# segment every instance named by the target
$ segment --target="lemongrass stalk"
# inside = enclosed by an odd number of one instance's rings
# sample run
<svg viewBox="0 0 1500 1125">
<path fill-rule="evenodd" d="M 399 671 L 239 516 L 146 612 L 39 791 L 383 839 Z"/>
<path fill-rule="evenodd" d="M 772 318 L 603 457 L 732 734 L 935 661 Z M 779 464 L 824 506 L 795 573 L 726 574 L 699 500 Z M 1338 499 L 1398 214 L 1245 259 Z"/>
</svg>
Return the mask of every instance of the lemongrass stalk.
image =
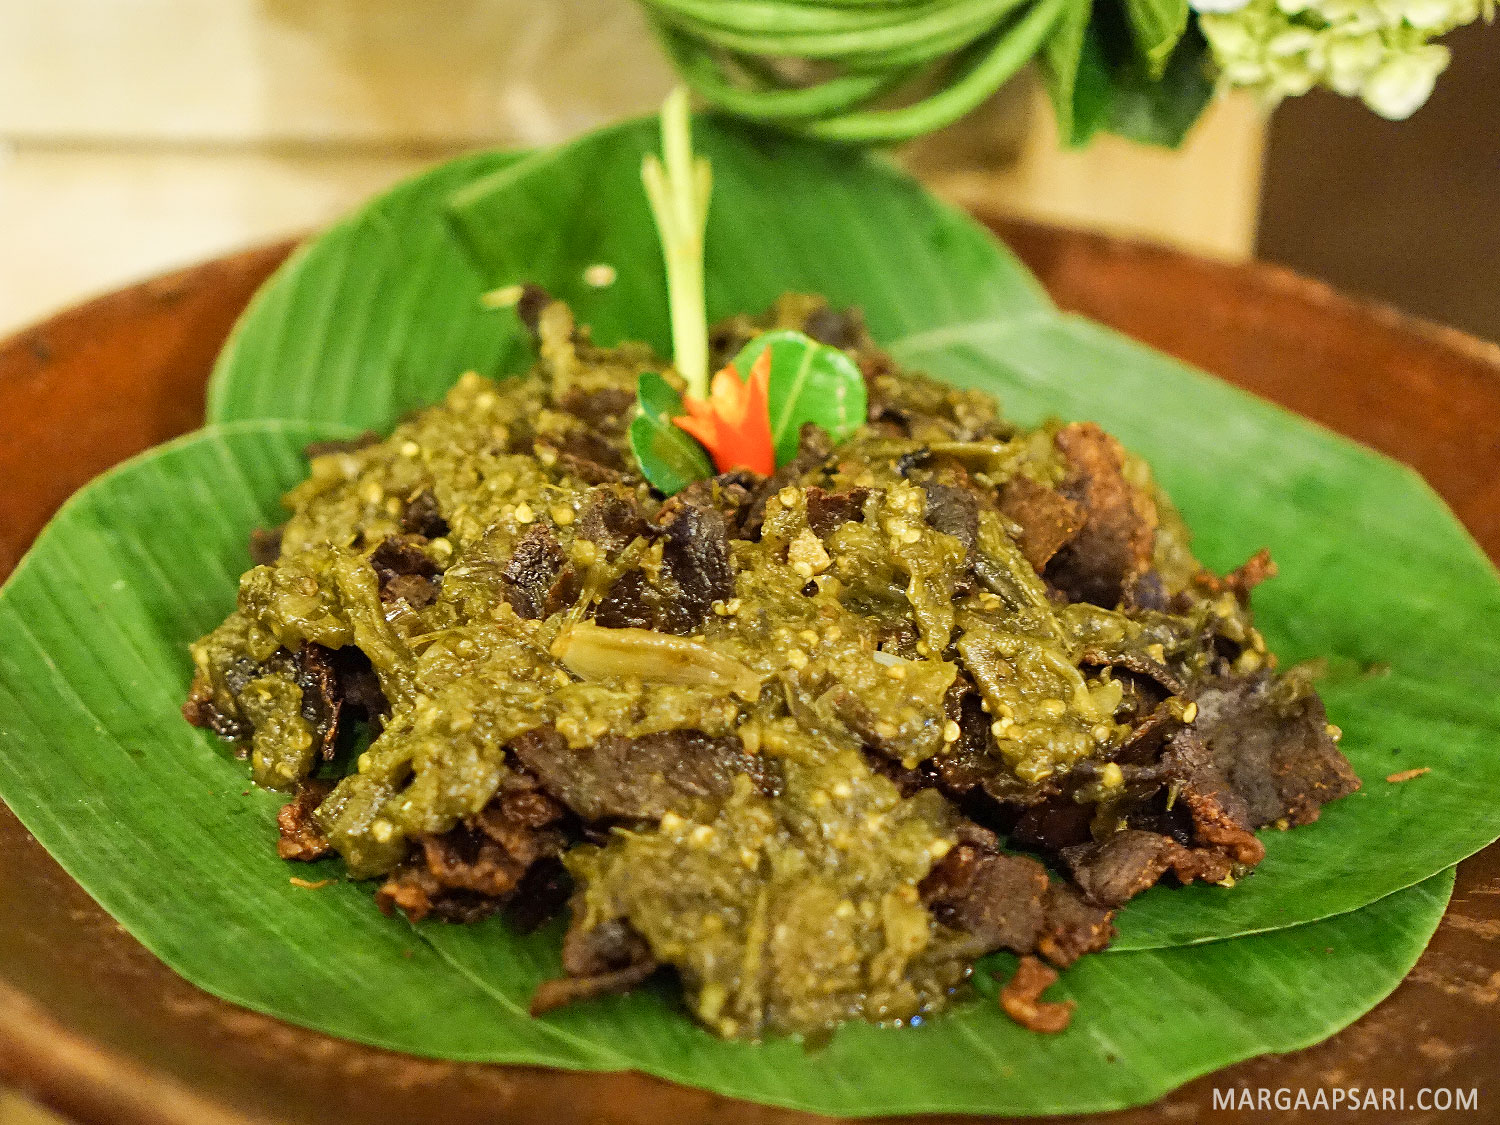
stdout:
<svg viewBox="0 0 1500 1125">
<path fill-rule="evenodd" d="M 663 160 L 650 153 L 643 160 L 642 179 L 662 242 L 668 287 L 675 368 L 686 382 L 688 394 L 701 400 L 708 396 L 708 348 L 704 266 L 704 245 L 712 176 L 708 160 L 693 155 L 688 94 L 686 87 L 678 87 L 667 97 L 661 112 Z"/>
</svg>

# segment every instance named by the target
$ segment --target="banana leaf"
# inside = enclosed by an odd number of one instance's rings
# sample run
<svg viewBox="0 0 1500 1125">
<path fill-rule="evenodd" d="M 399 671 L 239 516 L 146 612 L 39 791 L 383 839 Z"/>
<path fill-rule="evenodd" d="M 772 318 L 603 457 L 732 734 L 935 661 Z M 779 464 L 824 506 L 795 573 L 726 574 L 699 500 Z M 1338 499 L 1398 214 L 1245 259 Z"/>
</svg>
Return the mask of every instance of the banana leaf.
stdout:
<svg viewBox="0 0 1500 1125">
<path fill-rule="evenodd" d="M 1102 328 L 1058 312 L 1016 258 L 974 222 L 937 202 L 878 158 L 804 141 L 767 137 L 709 117 L 696 122 L 694 143 L 714 163 L 715 187 L 707 235 L 710 316 L 760 310 L 786 289 L 816 292 L 864 310 L 875 335 L 904 363 L 998 396 L 1013 416 L 1032 423 L 1050 414 L 1098 421 L 1147 459 L 1196 532 L 1201 556 L 1224 571 L 1266 545 L 1283 571 L 1255 595 L 1258 619 L 1285 660 L 1325 659 L 1330 673 L 1322 686 L 1364 790 L 1326 809 L 1322 822 L 1296 832 L 1263 832 L 1269 856 L 1256 875 L 1235 888 L 1153 889 L 1123 912 L 1118 950 L 1158 948 L 1261 932 L 1347 912 L 1433 875 L 1494 840 L 1500 828 L 1484 811 L 1500 783 L 1500 699 L 1491 686 L 1500 640 L 1473 625 L 1500 615 L 1500 584 L 1491 565 L 1440 501 L 1410 470 Z M 379 428 L 392 422 L 394 406 L 428 402 L 459 374 L 446 338 L 454 321 L 511 342 L 521 334 L 513 312 L 475 313 L 489 288 L 533 280 L 568 300 L 604 343 L 632 337 L 669 351 L 668 305 L 657 235 L 640 183 L 640 158 L 659 144 L 655 120 L 621 125 L 487 171 L 479 164 L 449 165 L 373 203 L 281 272 L 247 315 L 213 378 L 212 420 L 283 417 Z M 325 309 L 357 306 L 371 276 L 403 278 L 407 262 L 453 262 L 448 312 L 371 331 L 369 318 L 329 318 Z M 503 374 L 525 358 L 521 344 L 495 345 L 486 373 Z M 615 267 L 616 284 L 597 288 L 586 279 L 595 263 Z M 1387 784 L 1386 775 L 1420 765 L 1432 772 L 1406 784 Z M 383 234 L 398 209 L 406 225 L 399 241 Z"/>
<path fill-rule="evenodd" d="M 375 911 L 368 887 L 339 880 L 337 866 L 284 864 L 274 853 L 276 796 L 249 786 L 243 763 L 176 713 L 190 677 L 185 645 L 232 607 L 236 576 L 248 565 L 247 530 L 276 521 L 278 497 L 306 471 L 299 451 L 308 440 L 348 435 L 351 431 L 278 420 L 217 426 L 149 453 L 100 478 L 65 505 L 0 593 L 0 795 L 72 876 L 151 950 L 192 982 L 230 1001 L 336 1035 L 422 1055 L 596 1070 L 636 1069 L 732 1096 L 835 1115 L 933 1112 L 1052 1113 L 1106 1110 L 1147 1101 L 1189 1078 L 1247 1056 L 1300 1049 L 1350 1022 L 1382 999 L 1411 967 L 1436 926 L 1453 886 L 1450 870 L 1349 914 L 1260 936 L 1084 959 L 1055 990 L 1080 1005 L 1071 1029 L 1050 1039 L 1023 1032 L 1000 1013 L 988 970 L 1009 971 L 1009 957 L 983 964 L 972 1000 L 915 1028 L 846 1027 L 817 1049 L 786 1040 L 760 1045 L 716 1041 L 677 1012 L 666 989 L 649 990 L 533 1020 L 524 1013 L 530 987 L 559 970 L 557 926 L 522 938 L 497 919 L 474 927 L 409 923 Z"/>
</svg>

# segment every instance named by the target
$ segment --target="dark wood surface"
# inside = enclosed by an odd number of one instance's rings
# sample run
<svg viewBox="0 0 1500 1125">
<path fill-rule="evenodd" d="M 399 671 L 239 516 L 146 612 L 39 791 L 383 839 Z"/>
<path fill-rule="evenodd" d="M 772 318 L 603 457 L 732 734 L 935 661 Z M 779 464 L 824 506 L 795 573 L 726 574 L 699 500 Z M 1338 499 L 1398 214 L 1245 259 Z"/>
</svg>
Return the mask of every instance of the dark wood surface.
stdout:
<svg viewBox="0 0 1500 1125">
<path fill-rule="evenodd" d="M 593 1075 L 420 1060 L 328 1038 L 222 1003 L 176 977 L 112 922 L 0 805 L 0 1076 L 66 1115 L 97 1125 L 246 1125 L 250 1122 L 428 1122 L 789 1123 L 810 1117 L 736 1102 L 633 1074 Z M 1149 247 L 1066 231 L 996 221 L 996 226 L 1041 277 L 1061 305 L 1099 319 L 1412 464 L 1444 495 L 1492 558 L 1500 558 L 1500 349 L 1339 295 L 1293 275 L 1263 266 L 1216 264 Z M 83 305 L 0 344 L 0 576 L 7 574 L 53 510 L 78 486 L 113 463 L 198 424 L 210 361 L 251 292 L 288 250 L 276 245 L 198 267 Z M 1191 1083 L 1151 1107 L 1095 1118 L 1113 1125 L 1166 1121 L 1286 1121 L 1284 1114 L 1215 1114 L 1211 1092 L 1230 1087 L 1398 1087 L 1478 1087 L 1481 1109 L 1466 1119 L 1500 1121 L 1500 1007 L 1500 850 L 1492 849 L 1462 864 L 1453 906 L 1416 969 L 1389 999 L 1348 1030 L 1307 1051 L 1252 1060 Z M 1438 1121 L 1443 1115 L 1412 1112 L 1360 1119 Z"/>
</svg>

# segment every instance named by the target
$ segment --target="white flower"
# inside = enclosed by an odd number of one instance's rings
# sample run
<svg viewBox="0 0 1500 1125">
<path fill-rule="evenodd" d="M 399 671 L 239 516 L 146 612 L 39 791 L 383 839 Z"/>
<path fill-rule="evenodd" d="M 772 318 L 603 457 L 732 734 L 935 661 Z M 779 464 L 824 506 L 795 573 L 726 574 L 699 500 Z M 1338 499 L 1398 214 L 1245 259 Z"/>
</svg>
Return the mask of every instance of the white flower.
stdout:
<svg viewBox="0 0 1500 1125">
<path fill-rule="evenodd" d="M 1321 85 L 1347 96 L 1360 96 L 1373 111 L 1391 119 L 1405 119 L 1425 102 L 1448 61 L 1448 50 L 1430 41 L 1437 36 L 1491 12 L 1493 0 L 1192 0 L 1217 65 L 1221 86 L 1250 88 L 1270 104 Z"/>
<path fill-rule="evenodd" d="M 1450 62 L 1448 49 L 1439 45 L 1426 45 L 1394 54 L 1372 74 L 1361 90 L 1362 99 L 1374 112 L 1390 120 L 1404 120 L 1424 104 L 1432 92 L 1437 78 Z"/>
</svg>

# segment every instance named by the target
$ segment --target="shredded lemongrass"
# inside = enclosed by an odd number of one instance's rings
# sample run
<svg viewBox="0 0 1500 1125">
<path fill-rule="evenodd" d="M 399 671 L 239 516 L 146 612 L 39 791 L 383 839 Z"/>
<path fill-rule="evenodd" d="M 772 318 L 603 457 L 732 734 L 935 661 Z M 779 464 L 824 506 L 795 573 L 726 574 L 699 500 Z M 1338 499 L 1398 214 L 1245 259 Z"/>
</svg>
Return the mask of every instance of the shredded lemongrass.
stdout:
<svg viewBox="0 0 1500 1125">
<path fill-rule="evenodd" d="M 688 91 L 679 86 L 668 96 L 661 111 L 663 160 L 649 153 L 643 161 L 642 178 L 662 242 L 668 285 L 675 368 L 685 381 L 689 395 L 700 400 L 708 396 L 708 349 L 704 270 L 704 246 L 712 177 L 709 161 L 693 155 Z"/>
</svg>

